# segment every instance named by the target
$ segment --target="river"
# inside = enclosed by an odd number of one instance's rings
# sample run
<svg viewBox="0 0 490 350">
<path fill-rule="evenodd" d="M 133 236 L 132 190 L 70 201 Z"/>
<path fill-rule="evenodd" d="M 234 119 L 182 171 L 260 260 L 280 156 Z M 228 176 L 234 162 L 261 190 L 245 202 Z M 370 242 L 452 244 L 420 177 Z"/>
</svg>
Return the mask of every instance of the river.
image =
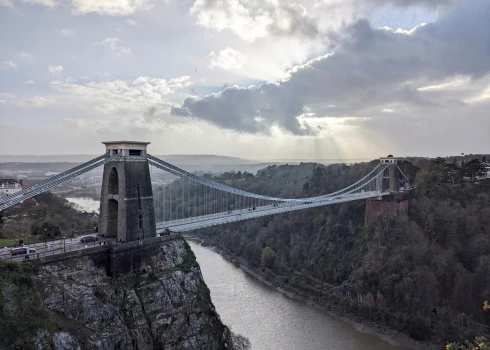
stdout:
<svg viewBox="0 0 490 350">
<path fill-rule="evenodd" d="M 100 201 L 87 197 L 70 197 L 64 199 L 68 200 L 71 204 L 72 203 L 76 204 L 78 209 L 89 212 L 94 212 L 99 213 Z"/>
<path fill-rule="evenodd" d="M 391 345 L 374 335 L 360 332 L 350 323 L 328 313 L 309 306 L 302 302 L 289 298 L 251 276 L 238 267 L 228 261 L 211 249 L 204 247 L 193 241 L 188 241 L 200 265 L 204 279 L 211 292 L 212 300 L 223 322 L 230 327 L 233 331 L 246 337 L 251 341 L 253 350 L 378 350 L 400 350 L 404 348 Z"/>
</svg>

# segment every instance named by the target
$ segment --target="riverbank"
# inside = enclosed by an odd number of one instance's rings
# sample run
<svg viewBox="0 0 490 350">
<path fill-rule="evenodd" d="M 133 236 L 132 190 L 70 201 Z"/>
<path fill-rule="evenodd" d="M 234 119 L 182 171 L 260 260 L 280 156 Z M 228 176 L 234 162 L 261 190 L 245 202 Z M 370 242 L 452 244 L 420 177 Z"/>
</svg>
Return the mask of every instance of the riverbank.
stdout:
<svg viewBox="0 0 490 350">
<path fill-rule="evenodd" d="M 290 298 L 300 301 L 315 309 L 323 311 L 340 318 L 349 323 L 358 331 L 363 333 L 375 335 L 390 345 L 414 349 L 439 349 L 443 347 L 434 344 L 417 342 L 406 335 L 398 331 L 389 328 L 380 323 L 370 322 L 362 319 L 357 315 L 351 312 L 345 312 L 341 305 L 323 300 L 316 300 L 310 295 L 305 294 L 305 291 L 294 289 L 293 287 L 277 282 L 278 276 L 274 276 L 272 282 L 270 276 L 266 276 L 263 272 L 251 266 L 243 259 L 235 256 L 224 248 L 212 244 L 203 237 L 195 234 L 187 234 L 185 237 L 196 241 L 203 245 L 211 248 L 225 259 L 239 267 L 248 274 L 258 280 Z"/>
</svg>

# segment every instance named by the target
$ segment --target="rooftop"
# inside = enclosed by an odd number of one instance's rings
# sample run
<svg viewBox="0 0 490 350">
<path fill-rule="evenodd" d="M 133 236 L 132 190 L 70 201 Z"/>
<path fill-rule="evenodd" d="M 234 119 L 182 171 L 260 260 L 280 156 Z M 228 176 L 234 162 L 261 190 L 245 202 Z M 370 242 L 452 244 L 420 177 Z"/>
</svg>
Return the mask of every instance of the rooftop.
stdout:
<svg viewBox="0 0 490 350">
<path fill-rule="evenodd" d="M 14 179 L 0 179 L 0 184 L 18 183 L 18 181 Z"/>
<path fill-rule="evenodd" d="M 151 143 L 149 142 L 131 141 L 106 141 L 101 143 L 107 145 L 124 144 L 144 145 L 147 145 Z"/>
</svg>

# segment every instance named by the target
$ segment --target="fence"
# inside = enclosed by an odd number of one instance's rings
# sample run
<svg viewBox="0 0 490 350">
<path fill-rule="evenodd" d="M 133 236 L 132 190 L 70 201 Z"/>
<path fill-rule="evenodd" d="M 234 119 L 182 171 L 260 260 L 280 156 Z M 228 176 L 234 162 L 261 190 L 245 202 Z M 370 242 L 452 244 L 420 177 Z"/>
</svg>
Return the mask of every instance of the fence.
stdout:
<svg viewBox="0 0 490 350">
<path fill-rule="evenodd" d="M 30 259 L 34 259 L 51 256 L 58 254 L 71 252 L 104 245 L 112 245 L 126 247 L 131 247 L 134 245 L 140 245 L 147 241 L 155 240 L 158 237 L 127 243 L 117 242 L 117 238 L 99 238 L 99 241 L 81 243 L 78 237 L 71 237 L 58 240 L 52 240 L 34 243 L 24 247 L 31 249 L 37 249 L 34 253 L 14 255 L 11 254 L 11 248 L 6 247 L 0 248 L 0 258 L 11 260 L 21 260 L 29 256 Z M 172 233 L 171 237 L 181 237 L 181 235 L 176 233 Z"/>
</svg>

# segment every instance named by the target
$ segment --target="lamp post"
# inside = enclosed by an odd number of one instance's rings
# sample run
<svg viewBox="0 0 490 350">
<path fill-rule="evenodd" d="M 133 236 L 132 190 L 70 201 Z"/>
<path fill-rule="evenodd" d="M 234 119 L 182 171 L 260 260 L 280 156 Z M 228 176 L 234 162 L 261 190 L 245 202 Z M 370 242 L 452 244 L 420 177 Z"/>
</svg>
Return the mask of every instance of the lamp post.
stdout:
<svg viewBox="0 0 490 350">
<path fill-rule="evenodd" d="M 66 252 L 66 241 L 65 236 L 62 237 L 64 246 L 64 252 Z"/>
</svg>

